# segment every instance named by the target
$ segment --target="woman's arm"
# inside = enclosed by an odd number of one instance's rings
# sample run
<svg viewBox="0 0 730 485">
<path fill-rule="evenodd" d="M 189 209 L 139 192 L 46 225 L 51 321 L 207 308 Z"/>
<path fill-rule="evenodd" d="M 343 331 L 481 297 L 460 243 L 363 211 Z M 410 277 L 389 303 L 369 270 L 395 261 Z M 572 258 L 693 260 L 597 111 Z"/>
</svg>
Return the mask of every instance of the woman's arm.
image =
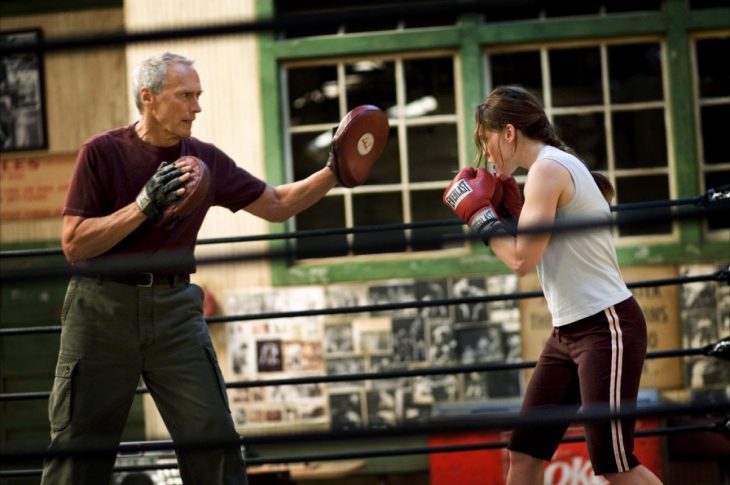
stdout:
<svg viewBox="0 0 730 485">
<path fill-rule="evenodd" d="M 571 197 L 574 192 L 572 178 L 569 172 L 561 164 L 549 159 L 540 159 L 535 162 L 529 170 L 524 189 L 525 198 L 518 225 L 518 232 L 527 228 L 554 223 L 556 215 L 557 208 L 568 202 L 566 198 Z M 519 276 L 523 276 L 531 271 L 540 261 L 550 239 L 550 232 L 536 234 L 519 234 L 515 237 L 494 237 L 489 242 L 492 251 L 515 273 Z"/>
</svg>

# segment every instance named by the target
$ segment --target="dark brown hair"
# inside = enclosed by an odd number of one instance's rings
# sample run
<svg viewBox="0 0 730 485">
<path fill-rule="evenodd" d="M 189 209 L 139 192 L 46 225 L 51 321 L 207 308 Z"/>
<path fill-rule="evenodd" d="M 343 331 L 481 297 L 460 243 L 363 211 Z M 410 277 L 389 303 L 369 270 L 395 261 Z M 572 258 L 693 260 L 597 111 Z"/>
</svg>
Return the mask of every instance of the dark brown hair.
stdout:
<svg viewBox="0 0 730 485">
<path fill-rule="evenodd" d="M 599 172 L 595 171 L 590 171 L 591 174 L 598 187 L 606 201 L 610 204 L 615 195 L 615 190 L 609 179 L 603 174 Z"/>
<path fill-rule="evenodd" d="M 516 85 L 503 85 L 495 88 L 488 94 L 483 103 L 478 106 L 475 112 L 475 124 L 474 139 L 477 149 L 477 154 L 474 161 L 477 167 L 487 155 L 481 141 L 482 130 L 501 131 L 507 124 L 511 124 L 527 136 L 575 155 L 574 151 L 564 142 L 560 139 L 536 96 L 522 86 Z M 596 178 L 596 174 L 592 172 L 594 179 L 602 193 L 607 200 L 614 195 L 614 190 L 608 178 L 600 174 L 601 180 Z"/>
</svg>

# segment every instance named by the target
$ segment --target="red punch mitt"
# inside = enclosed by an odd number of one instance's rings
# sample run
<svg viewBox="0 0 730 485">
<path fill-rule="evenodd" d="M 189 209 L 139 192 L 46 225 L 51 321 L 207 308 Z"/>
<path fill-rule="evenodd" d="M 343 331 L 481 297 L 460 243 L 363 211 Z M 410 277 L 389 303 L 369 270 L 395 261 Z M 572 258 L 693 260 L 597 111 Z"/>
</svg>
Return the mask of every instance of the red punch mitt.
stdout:
<svg viewBox="0 0 730 485">
<path fill-rule="evenodd" d="M 190 177 L 182 186 L 185 190 L 181 197 L 169 204 L 163 211 L 162 224 L 187 216 L 197 208 L 207 195 L 209 189 L 211 176 L 210 171 L 205 163 L 197 157 L 191 156 L 183 156 L 174 162 L 179 167 L 186 165 L 190 167 Z"/>
<path fill-rule="evenodd" d="M 361 105 L 348 112 L 342 120 L 334 134 L 327 164 L 334 172 L 340 185 L 347 187 L 355 187 L 365 182 L 374 163 L 382 154 L 388 139 L 389 127 L 387 116 L 381 109 L 373 105 Z"/>
</svg>

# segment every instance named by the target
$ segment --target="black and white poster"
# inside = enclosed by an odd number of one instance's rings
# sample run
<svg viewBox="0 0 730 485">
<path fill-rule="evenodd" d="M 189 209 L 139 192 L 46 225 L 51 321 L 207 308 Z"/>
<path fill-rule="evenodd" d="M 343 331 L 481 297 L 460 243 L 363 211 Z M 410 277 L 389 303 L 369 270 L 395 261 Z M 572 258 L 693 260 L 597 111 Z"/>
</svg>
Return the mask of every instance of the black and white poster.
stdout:
<svg viewBox="0 0 730 485">
<path fill-rule="evenodd" d="M 1 151 L 34 150 L 47 148 L 47 140 L 45 122 L 44 91 L 43 60 L 38 52 L 18 52 L 0 57 L 0 147 Z M 21 32 L 4 32 L 0 34 L 0 45 L 11 46 L 38 42 L 41 38 L 40 29 Z"/>
<path fill-rule="evenodd" d="M 481 277 L 463 277 L 454 280 L 452 287 L 452 294 L 454 298 L 475 298 L 482 297 L 487 294 L 485 278 Z M 456 322 L 473 322 L 486 321 L 488 317 L 486 303 L 476 301 L 460 303 L 454 306 Z"/>
</svg>

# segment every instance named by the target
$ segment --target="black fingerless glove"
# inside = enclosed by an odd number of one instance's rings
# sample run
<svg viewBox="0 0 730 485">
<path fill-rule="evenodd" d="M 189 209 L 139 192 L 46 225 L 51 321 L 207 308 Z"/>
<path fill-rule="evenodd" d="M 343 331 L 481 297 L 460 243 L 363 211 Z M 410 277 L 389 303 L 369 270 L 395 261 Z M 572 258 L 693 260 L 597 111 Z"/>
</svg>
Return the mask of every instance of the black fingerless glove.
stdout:
<svg viewBox="0 0 730 485">
<path fill-rule="evenodd" d="M 493 217 L 494 213 L 493 211 L 482 211 L 471 218 L 468 223 L 473 232 L 477 234 L 487 247 L 491 238 L 496 236 L 515 235 L 516 231 L 511 228 L 509 224 L 497 217 Z"/>
<path fill-rule="evenodd" d="M 173 164 L 166 162 L 162 162 L 155 173 L 146 183 L 136 198 L 136 202 L 139 208 L 145 215 L 149 219 L 153 222 L 158 222 L 162 219 L 163 211 L 169 204 L 178 199 L 176 192 L 180 187 L 181 183 L 179 179 L 182 175 L 182 171 Z"/>
</svg>

